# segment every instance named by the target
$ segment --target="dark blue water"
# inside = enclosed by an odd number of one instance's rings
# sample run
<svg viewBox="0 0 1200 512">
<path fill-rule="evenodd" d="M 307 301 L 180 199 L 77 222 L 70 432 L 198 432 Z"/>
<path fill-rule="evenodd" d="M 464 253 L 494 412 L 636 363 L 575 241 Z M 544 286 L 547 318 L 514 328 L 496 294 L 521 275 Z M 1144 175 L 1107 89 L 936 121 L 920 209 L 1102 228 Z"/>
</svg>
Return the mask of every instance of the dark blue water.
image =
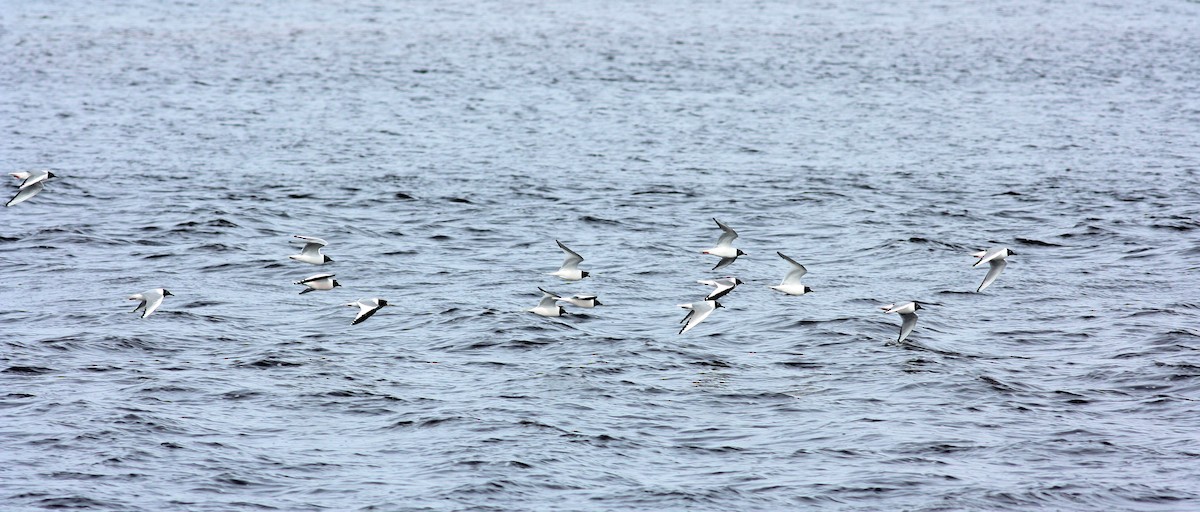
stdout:
<svg viewBox="0 0 1200 512">
<path fill-rule="evenodd" d="M 51 168 L 60 176 L 32 200 L 0 212 L 0 508 L 7 510 L 781 510 L 1195 510 L 1200 508 L 1200 50 L 1200 3 L 1175 1 L 939 3 L 893 0 L 865 5 L 750 1 L 580 2 L 27 2 L 0 0 L 0 171 Z M 707 321 L 680 337 L 681 304 L 708 292 L 694 281 L 723 275 L 745 281 Z M 540 286 L 562 293 L 595 293 L 606 306 L 558 319 L 530 315 Z M 1002 277 L 980 295 L 971 252 L 1000 244 L 1016 251 Z M 747 256 L 713 273 L 714 216 L 736 228 Z M 813 294 L 793 298 L 769 290 L 787 271 L 775 250 L 804 262 Z M 290 261 L 292 234 L 325 237 L 333 263 L 322 268 Z M 928 304 L 907 343 L 893 344 L 900 320 L 876 307 L 915 298 Z M 562 260 L 555 238 L 582 253 L 592 277 L 575 284 L 547 276 Z M 157 286 L 174 292 L 155 315 L 140 320 L 124 297 Z M 378 296 L 394 304 L 358 326 L 343 303 Z M 336 274 L 342 288 L 302 295 L 292 282 L 326 270 Z"/>
</svg>

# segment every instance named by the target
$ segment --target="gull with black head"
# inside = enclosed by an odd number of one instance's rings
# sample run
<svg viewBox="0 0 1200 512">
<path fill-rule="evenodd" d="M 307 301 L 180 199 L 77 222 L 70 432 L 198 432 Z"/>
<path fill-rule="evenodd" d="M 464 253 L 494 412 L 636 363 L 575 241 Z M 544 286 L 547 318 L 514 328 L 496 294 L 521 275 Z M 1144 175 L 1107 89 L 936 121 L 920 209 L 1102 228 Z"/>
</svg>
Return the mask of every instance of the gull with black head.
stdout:
<svg viewBox="0 0 1200 512">
<path fill-rule="evenodd" d="M 557 240 L 555 241 L 566 255 L 566 257 L 559 270 L 548 274 L 559 277 L 568 281 L 577 281 L 589 276 L 588 271 L 581 271 L 578 267 L 584 259 L 581 255 L 570 249 L 561 242 Z"/>
<path fill-rule="evenodd" d="M 732 264 L 739 256 L 747 254 L 739 249 L 732 247 L 732 243 L 739 235 L 731 228 L 713 217 L 714 221 L 723 232 L 719 238 L 715 247 L 702 251 L 702 254 L 706 254 L 719 256 L 721 259 L 712 270 L 717 270 Z"/>
<path fill-rule="evenodd" d="M 923 309 L 921 305 L 914 301 L 898 304 L 889 304 L 880 308 L 886 313 L 898 313 L 902 319 L 902 322 L 899 335 L 896 341 L 898 343 L 902 342 L 912 331 L 915 327 L 918 318 L 915 311 Z"/>
<path fill-rule="evenodd" d="M 293 235 L 293 237 L 306 243 L 299 254 L 289 256 L 290 259 L 312 264 L 320 265 L 333 261 L 330 257 L 321 253 L 321 249 L 329 243 L 324 240 L 319 238 L 299 235 Z"/>
<path fill-rule="evenodd" d="M 149 290 L 129 296 L 127 300 L 136 300 L 140 303 L 130 312 L 136 312 L 140 309 L 145 308 L 140 318 L 146 318 L 156 311 L 164 301 L 165 296 L 172 296 L 174 294 L 163 288 Z"/>
</svg>

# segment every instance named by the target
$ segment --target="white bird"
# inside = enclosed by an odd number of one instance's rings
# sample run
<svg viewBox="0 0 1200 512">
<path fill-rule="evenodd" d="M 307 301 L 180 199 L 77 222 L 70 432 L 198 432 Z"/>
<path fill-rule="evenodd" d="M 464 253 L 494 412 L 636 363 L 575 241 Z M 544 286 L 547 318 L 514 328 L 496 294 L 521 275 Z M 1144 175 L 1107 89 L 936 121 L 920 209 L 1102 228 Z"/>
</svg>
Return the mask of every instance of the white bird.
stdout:
<svg viewBox="0 0 1200 512">
<path fill-rule="evenodd" d="M 741 250 L 732 247 L 732 242 L 739 236 L 733 229 L 713 218 L 717 225 L 723 230 L 723 234 L 719 238 L 715 247 L 702 251 L 702 254 L 718 255 L 721 259 L 712 270 L 720 269 L 731 264 L 740 256 L 746 254 Z"/>
<path fill-rule="evenodd" d="M 715 300 L 724 296 L 734 289 L 738 285 L 743 284 L 742 280 L 732 277 L 725 277 L 712 280 L 698 280 L 697 283 L 716 287 L 715 290 L 708 295 L 705 300 Z"/>
<path fill-rule="evenodd" d="M 381 308 L 390 304 L 386 300 L 381 298 L 372 298 L 370 299 L 360 299 L 354 302 L 349 303 L 344 305 L 350 307 L 358 307 L 359 311 L 356 316 L 351 325 L 356 325 L 364 321 L 373 315 Z"/>
<path fill-rule="evenodd" d="M 678 334 L 682 334 L 690 330 L 707 318 L 717 308 L 725 307 L 715 300 L 706 300 L 700 302 L 678 305 L 682 308 L 690 310 L 680 323 L 685 323 Z"/>
<path fill-rule="evenodd" d="M 886 313 L 898 313 L 902 319 L 902 323 L 897 343 L 901 342 L 911 333 L 915 326 L 918 318 L 915 312 L 924 308 L 918 303 L 913 301 L 898 305 L 890 304 L 880 308 Z"/>
<path fill-rule="evenodd" d="M 139 304 L 130 312 L 136 312 L 140 309 L 145 308 L 141 318 L 146 318 L 160 307 L 166 295 L 171 297 L 173 294 L 162 288 L 157 288 L 129 296 L 127 300 L 138 300 Z"/>
<path fill-rule="evenodd" d="M 994 282 L 1007 265 L 1006 258 L 1011 255 L 1017 254 L 1005 247 L 997 247 L 973 253 L 970 255 L 980 259 L 973 265 L 973 269 L 986 262 L 990 264 L 990 268 L 983 281 L 977 289 L 977 292 L 981 292 L 985 288 Z"/>
<path fill-rule="evenodd" d="M 52 171 L 46 170 L 37 170 L 33 171 L 23 171 L 10 173 L 15 179 L 23 180 L 19 188 L 24 188 L 51 178 L 57 177 Z"/>
<path fill-rule="evenodd" d="M 565 297 L 543 289 L 539 287 L 538 289 L 544 293 L 555 296 L 556 300 L 570 303 L 577 307 L 584 308 L 593 308 L 599 305 L 604 305 L 593 295 L 575 295 L 571 297 Z"/>
<path fill-rule="evenodd" d="M 299 281 L 294 282 L 294 284 L 302 284 L 308 287 L 299 294 L 303 294 L 318 290 L 322 291 L 331 290 L 335 287 L 342 286 L 334 278 L 334 274 L 318 274 Z"/>
<path fill-rule="evenodd" d="M 50 178 L 55 178 L 56 176 L 53 172 L 46 170 L 40 170 L 36 171 L 26 171 L 10 173 L 14 178 L 23 180 L 19 187 L 19 191 L 4 206 L 9 207 L 21 203 L 39 194 L 44 188 L 45 181 Z"/>
<path fill-rule="evenodd" d="M 584 259 L 584 258 L 564 245 L 564 244 L 557 240 L 556 242 L 566 255 L 565 260 L 558 271 L 547 274 L 559 277 L 565 280 L 572 281 L 580 280 L 589 276 L 588 271 L 582 271 L 577 267 Z"/>
<path fill-rule="evenodd" d="M 555 295 L 542 290 L 543 296 L 537 307 L 527 310 L 541 316 L 552 317 L 557 317 L 565 314 L 565 310 L 555 302 L 560 298 Z"/>
<path fill-rule="evenodd" d="M 289 258 L 302 262 L 319 265 L 333 261 L 330 257 L 321 253 L 321 249 L 328 244 L 325 240 L 313 237 L 297 235 L 293 235 L 294 238 L 304 241 L 305 244 L 300 254 L 294 255 L 290 255 Z"/>
<path fill-rule="evenodd" d="M 801 283 L 801 277 L 807 274 L 807 269 L 801 264 L 780 252 L 776 253 L 791 265 L 791 269 L 785 276 L 780 284 L 776 286 L 770 286 L 769 288 L 791 295 L 801 295 L 814 291 Z"/>
</svg>

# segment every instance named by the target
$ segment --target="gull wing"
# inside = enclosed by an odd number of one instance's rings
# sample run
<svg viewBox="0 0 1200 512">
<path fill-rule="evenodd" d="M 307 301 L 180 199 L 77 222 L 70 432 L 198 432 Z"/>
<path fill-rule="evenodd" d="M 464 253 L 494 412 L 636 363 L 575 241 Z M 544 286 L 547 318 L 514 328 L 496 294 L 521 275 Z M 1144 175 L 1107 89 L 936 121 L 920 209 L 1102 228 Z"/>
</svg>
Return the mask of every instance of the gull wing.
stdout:
<svg viewBox="0 0 1200 512">
<path fill-rule="evenodd" d="M 716 287 L 715 290 L 708 295 L 705 300 L 716 300 L 726 295 L 736 287 L 736 282 L 731 279 L 719 279 L 715 280 L 701 280 L 696 282 Z"/>
<path fill-rule="evenodd" d="M 899 335 L 897 341 L 897 343 L 901 342 L 911 333 L 915 326 L 918 318 L 915 313 L 903 313 L 899 315 L 902 317 L 902 322 Z"/>
<path fill-rule="evenodd" d="M 557 307 L 556 302 L 559 298 L 557 296 L 543 292 L 544 294 L 542 298 L 537 307 L 540 308 L 552 308 Z"/>
<path fill-rule="evenodd" d="M 976 291 L 980 292 L 994 281 L 995 281 L 1002 271 L 1006 268 L 1007 264 L 1006 260 L 1002 259 L 995 259 L 990 261 L 990 268 L 983 281 Z"/>
<path fill-rule="evenodd" d="M 712 270 L 718 270 L 727 266 L 733 263 L 738 257 L 732 257 L 730 258 L 723 258 L 714 266 Z"/>
<path fill-rule="evenodd" d="M 584 260 L 584 258 L 564 245 L 561 241 L 556 240 L 557 245 L 563 250 L 566 255 L 566 258 L 559 270 L 573 270 L 578 269 L 578 265 Z"/>
<path fill-rule="evenodd" d="M 319 255 L 320 249 L 328 244 L 328 242 L 320 238 L 298 235 L 293 235 L 294 238 L 304 241 L 305 243 L 301 253 L 307 255 Z"/>
<path fill-rule="evenodd" d="M 801 277 L 807 273 L 807 269 L 796 261 L 780 252 L 776 251 L 778 255 L 792 266 L 792 268 L 785 276 L 780 286 L 792 284 L 799 285 Z"/>
<path fill-rule="evenodd" d="M 147 296 L 143 302 L 145 305 L 145 309 L 141 317 L 142 318 L 146 318 L 160 307 L 165 297 L 161 294 L 156 293 L 151 296 Z"/>
<path fill-rule="evenodd" d="M 356 303 L 359 306 L 360 310 L 353 321 L 351 325 L 356 325 L 364 321 L 372 316 L 382 307 L 373 301 L 360 301 Z"/>
<path fill-rule="evenodd" d="M 555 298 L 555 299 L 559 299 L 563 297 L 557 294 L 546 290 L 538 286 L 538 290 L 542 292 L 545 295 L 551 296 Z"/>
<path fill-rule="evenodd" d="M 692 311 L 689 313 L 686 324 L 681 330 L 679 334 L 685 333 L 693 328 L 709 316 L 715 309 L 712 300 L 693 304 Z"/>
<path fill-rule="evenodd" d="M 738 234 L 733 229 L 714 218 L 713 219 L 715 223 L 723 230 L 723 233 L 718 240 L 716 247 L 732 247 L 733 240 L 737 238 Z"/>
<path fill-rule="evenodd" d="M 43 182 L 39 181 L 27 186 L 22 186 L 18 192 L 5 206 L 10 207 L 25 201 L 33 197 L 42 191 L 44 187 Z"/>
</svg>

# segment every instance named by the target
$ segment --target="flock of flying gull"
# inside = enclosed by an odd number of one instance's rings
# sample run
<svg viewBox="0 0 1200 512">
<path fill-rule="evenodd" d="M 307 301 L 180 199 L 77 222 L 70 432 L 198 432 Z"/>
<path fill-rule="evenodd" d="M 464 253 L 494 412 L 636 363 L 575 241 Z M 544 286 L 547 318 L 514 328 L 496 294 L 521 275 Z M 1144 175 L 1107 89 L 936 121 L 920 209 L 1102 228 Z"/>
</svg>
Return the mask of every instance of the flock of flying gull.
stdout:
<svg viewBox="0 0 1200 512">
<path fill-rule="evenodd" d="M 17 193 L 5 206 L 10 207 L 28 200 L 42 191 L 46 180 L 57 177 L 53 172 L 46 170 L 11 172 L 14 178 L 22 180 Z M 318 238 L 297 235 L 293 237 L 305 243 L 300 254 L 288 256 L 292 259 L 306 263 L 321 265 L 333 261 L 330 257 L 321 253 L 321 248 L 327 245 L 326 241 Z M 127 300 L 135 300 L 139 303 L 131 312 L 143 311 L 140 318 L 146 318 L 155 312 L 162 304 L 165 298 L 174 294 L 163 288 L 156 288 L 129 296 Z M 351 325 L 355 325 L 364 321 L 388 304 L 387 300 L 380 298 L 368 298 L 345 304 L 345 306 L 360 308 Z M 323 290 L 330 290 L 341 285 L 334 279 L 334 274 L 318 274 L 293 283 L 307 286 L 300 294 Z"/>
<path fill-rule="evenodd" d="M 715 287 L 703 300 L 678 306 L 689 310 L 680 323 L 684 324 L 678 334 L 682 334 L 694 328 L 706 319 L 717 309 L 723 307 L 718 300 L 744 282 L 732 276 L 710 280 L 699 280 L 698 283 Z M 560 302 L 565 302 L 581 308 L 592 308 L 601 304 L 595 295 L 575 295 L 571 297 L 564 297 L 539 287 L 543 295 L 538 305 L 529 311 L 542 316 L 555 317 L 567 313 Z M 722 258 L 711 270 L 718 270 L 731 265 L 739 256 L 747 254 L 731 245 L 739 235 L 729 226 L 714 218 L 722 233 L 715 246 L 700 252 Z M 976 291 L 980 292 L 994 282 L 1007 265 L 1006 257 L 1017 254 L 1005 247 L 997 247 L 970 254 L 978 259 L 973 268 L 988 262 L 990 269 Z M 801 283 L 801 279 L 807 272 L 806 267 L 780 252 L 776 254 L 789 264 L 789 270 L 779 285 L 768 287 L 789 295 L 799 296 L 814 291 Z M 914 329 L 917 319 L 916 311 L 923 308 L 916 300 L 900 304 L 889 304 L 880 308 L 886 313 L 898 313 L 903 320 L 896 343 L 902 342 Z M 584 258 L 561 242 L 555 241 L 567 256 L 559 270 L 549 274 L 572 282 L 588 277 L 589 273 L 578 268 Z"/>
<path fill-rule="evenodd" d="M 301 262 L 320 265 L 333 261 L 329 256 L 321 253 L 321 249 L 327 245 L 326 241 L 319 238 L 297 235 L 292 236 L 305 244 L 300 254 L 290 255 L 289 258 Z M 161 305 L 165 297 L 172 295 L 168 290 L 158 288 L 130 296 L 128 299 L 140 301 L 134 312 L 144 308 L 143 318 L 147 317 Z M 350 307 L 356 307 L 360 310 L 350 325 L 359 324 L 372 316 L 381 308 L 389 305 L 387 300 L 380 298 L 365 298 L 344 305 Z M 305 294 L 314 291 L 327 291 L 341 286 L 334 278 L 335 274 L 317 274 L 293 283 L 305 285 L 305 289 L 298 293 Z"/>
<path fill-rule="evenodd" d="M 679 306 L 689 310 L 680 323 L 684 324 L 678 334 L 682 334 L 694 328 L 710 316 L 715 310 L 723 307 L 718 300 L 744 282 L 734 277 L 698 281 L 698 283 L 715 287 L 703 300 Z M 567 312 L 560 303 L 567 303 L 580 308 L 593 308 L 602 304 L 595 295 L 561 296 L 539 287 L 543 295 L 538 305 L 529 311 L 541 316 L 554 317 L 563 315 Z M 10 173 L 14 178 L 22 180 L 17 193 L 5 206 L 9 207 L 27 201 L 42 191 L 47 180 L 56 176 L 53 172 L 45 170 Z M 730 265 L 745 253 L 732 245 L 738 234 L 727 225 L 714 218 L 722 233 L 715 246 L 700 252 L 722 258 L 711 270 L 719 270 Z M 976 291 L 980 292 L 994 282 L 1007 265 L 1006 258 L 1016 253 L 1005 247 L 997 247 L 970 254 L 978 259 L 973 268 L 988 262 L 990 269 Z M 804 266 L 781 252 L 776 252 L 791 267 L 780 284 L 770 288 L 789 295 L 801 296 L 813 290 L 801 283 L 801 278 L 808 272 Z M 914 300 L 899 304 L 890 304 L 880 308 L 886 313 L 898 313 L 902 320 L 897 342 L 902 342 L 913 330 L 918 319 L 916 312 L 923 307 Z M 300 254 L 288 256 L 293 260 L 317 265 L 334 261 L 320 250 L 328 244 L 325 240 L 309 236 L 293 235 L 305 244 Z M 578 268 L 584 258 L 561 242 L 555 241 L 567 256 L 558 271 L 547 274 L 569 281 L 578 281 L 588 277 L 589 273 Z M 143 310 L 141 317 L 146 318 L 158 309 L 170 292 L 161 287 L 132 295 L 127 299 L 140 301 L 133 311 Z M 294 282 L 306 287 L 300 294 L 316 291 L 326 291 L 341 286 L 334 278 L 335 274 L 322 273 Z M 360 308 L 351 325 L 363 322 L 389 303 L 383 298 L 367 298 L 344 305 Z"/>
</svg>

